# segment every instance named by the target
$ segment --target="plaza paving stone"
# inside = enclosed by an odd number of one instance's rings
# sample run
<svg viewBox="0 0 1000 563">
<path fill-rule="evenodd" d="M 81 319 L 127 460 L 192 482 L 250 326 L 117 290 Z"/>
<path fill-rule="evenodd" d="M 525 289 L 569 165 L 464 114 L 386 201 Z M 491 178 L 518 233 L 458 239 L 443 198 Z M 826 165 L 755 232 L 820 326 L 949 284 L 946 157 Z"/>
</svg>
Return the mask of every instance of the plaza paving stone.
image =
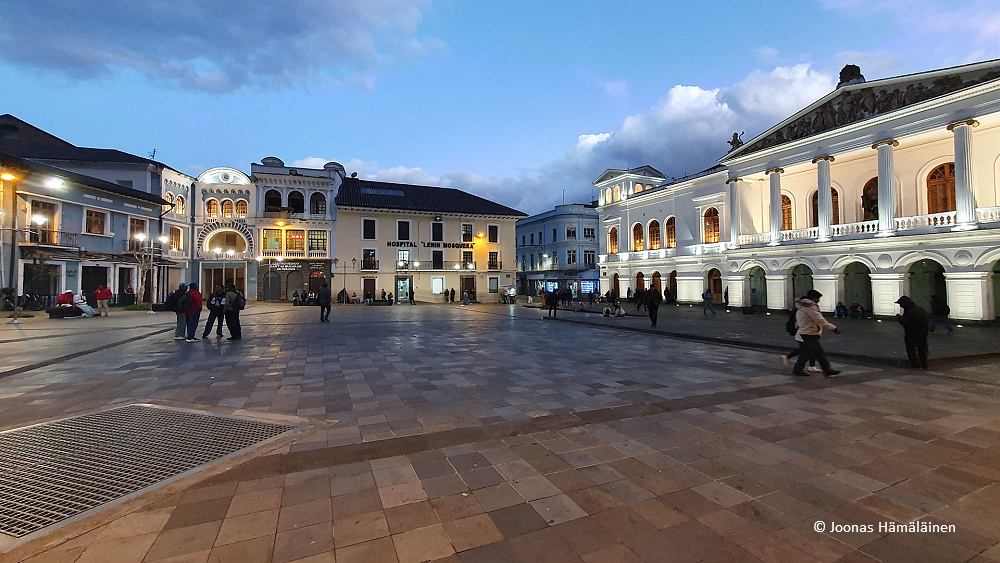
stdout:
<svg viewBox="0 0 1000 563">
<path fill-rule="evenodd" d="M 88 354 L 101 340 L 126 341 L 136 329 L 154 332 L 159 321 L 127 322 L 50 355 L 79 357 L 0 377 L 0 429 L 139 400 L 221 412 L 280 417 L 307 425 L 295 438 L 152 492 L 1 554 L 0 561 L 528 561 L 1000 561 L 1000 418 L 997 385 L 955 372 L 994 373 L 998 366 L 988 363 L 923 372 L 838 362 L 844 373 L 834 378 L 790 378 L 772 353 L 588 326 L 541 321 L 537 310 L 496 306 L 421 305 L 414 307 L 335 307 L 331 324 L 318 324 L 315 309 L 258 306 L 247 310 L 243 341 L 173 342 L 169 333 L 153 335 Z M 956 525 L 955 533 L 815 532 L 814 522 L 843 525 L 915 520 Z M 31 349 L 32 338 L 4 333 L 9 343 Z M 60 328 L 38 323 L 39 331 L 54 341 Z"/>
</svg>

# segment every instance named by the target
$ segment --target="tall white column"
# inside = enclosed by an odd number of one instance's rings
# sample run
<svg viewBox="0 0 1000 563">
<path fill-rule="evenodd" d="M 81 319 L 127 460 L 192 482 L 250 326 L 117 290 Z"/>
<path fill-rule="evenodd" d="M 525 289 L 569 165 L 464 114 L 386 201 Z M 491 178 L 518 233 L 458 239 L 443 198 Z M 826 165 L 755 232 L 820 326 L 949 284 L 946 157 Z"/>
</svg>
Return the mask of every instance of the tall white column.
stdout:
<svg viewBox="0 0 1000 563">
<path fill-rule="evenodd" d="M 771 224 L 771 240 L 769 245 L 776 245 L 780 244 L 781 240 L 782 214 L 780 176 L 784 171 L 780 168 L 771 168 L 764 173 L 770 175 L 770 202 Z"/>
<path fill-rule="evenodd" d="M 836 274 L 813 274 L 813 288 L 821 293 L 823 296 L 819 305 L 821 311 L 828 312 L 834 312 L 838 301 L 842 299 L 840 295 L 840 276 Z"/>
<path fill-rule="evenodd" d="M 895 232 L 895 211 L 896 205 L 894 183 L 894 171 L 893 148 L 898 146 L 898 142 L 890 139 L 873 144 L 872 148 L 878 150 L 878 202 L 879 232 L 876 236 L 893 236 Z"/>
<path fill-rule="evenodd" d="M 788 275 L 784 273 L 778 274 L 765 274 L 766 291 L 767 301 L 767 309 L 774 310 L 787 309 L 792 305 L 792 301 L 789 297 L 789 279 Z"/>
<path fill-rule="evenodd" d="M 978 227 L 975 206 L 976 208 L 972 170 L 972 129 L 979 124 L 974 118 L 949 124 L 948 128 L 954 135 L 955 169 L 955 186 L 957 221 L 956 230 L 970 230 Z"/>
<path fill-rule="evenodd" d="M 989 272 L 975 271 L 968 272 L 945 272 L 947 295 L 947 302 L 951 310 L 951 316 L 956 319 L 977 320 L 987 320 L 993 318 L 992 295 L 992 281 Z"/>
<path fill-rule="evenodd" d="M 739 217 L 740 213 L 739 200 L 739 187 L 742 183 L 742 178 L 732 178 L 727 180 L 728 188 L 728 198 L 730 237 L 728 248 L 736 248 L 739 246 L 740 224 Z"/>
<path fill-rule="evenodd" d="M 831 237 L 832 211 L 832 192 L 830 163 L 834 161 L 834 157 L 830 156 L 822 156 L 813 160 L 813 164 L 817 164 L 818 194 L 818 241 L 828 241 Z"/>
</svg>

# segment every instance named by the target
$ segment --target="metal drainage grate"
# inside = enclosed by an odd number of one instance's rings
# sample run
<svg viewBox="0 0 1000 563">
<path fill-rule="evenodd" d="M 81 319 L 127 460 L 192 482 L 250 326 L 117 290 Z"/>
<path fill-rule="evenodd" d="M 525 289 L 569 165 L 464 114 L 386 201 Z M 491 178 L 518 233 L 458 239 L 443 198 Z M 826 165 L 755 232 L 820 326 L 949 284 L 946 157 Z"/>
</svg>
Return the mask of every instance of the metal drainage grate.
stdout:
<svg viewBox="0 0 1000 563">
<path fill-rule="evenodd" d="M 0 433 L 0 533 L 20 537 L 222 458 L 295 428 L 287 426 L 156 406 L 137 404 L 50 422 Z"/>
</svg>

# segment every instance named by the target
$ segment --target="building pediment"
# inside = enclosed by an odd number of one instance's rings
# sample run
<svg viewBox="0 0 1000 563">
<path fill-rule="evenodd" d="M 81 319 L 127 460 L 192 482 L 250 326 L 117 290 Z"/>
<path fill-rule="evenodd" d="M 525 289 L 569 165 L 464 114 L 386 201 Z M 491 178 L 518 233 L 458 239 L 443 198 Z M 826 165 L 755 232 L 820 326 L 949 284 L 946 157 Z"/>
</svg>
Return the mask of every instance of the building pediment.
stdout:
<svg viewBox="0 0 1000 563">
<path fill-rule="evenodd" d="M 737 147 L 718 161 L 724 163 L 732 159 L 846 126 L 909 106 L 1000 78 L 1000 59 L 968 65 L 868 82 L 854 83 L 838 88 L 745 144 Z"/>
<path fill-rule="evenodd" d="M 608 169 L 599 176 L 592 184 L 598 185 L 622 176 L 630 176 L 650 178 L 665 179 L 664 175 L 653 167 L 648 165 L 638 167 L 626 170 L 620 169 Z"/>
<path fill-rule="evenodd" d="M 251 185 L 252 183 L 248 177 L 243 173 L 235 169 L 223 167 L 208 169 L 198 177 L 198 181 L 207 184 Z"/>
</svg>

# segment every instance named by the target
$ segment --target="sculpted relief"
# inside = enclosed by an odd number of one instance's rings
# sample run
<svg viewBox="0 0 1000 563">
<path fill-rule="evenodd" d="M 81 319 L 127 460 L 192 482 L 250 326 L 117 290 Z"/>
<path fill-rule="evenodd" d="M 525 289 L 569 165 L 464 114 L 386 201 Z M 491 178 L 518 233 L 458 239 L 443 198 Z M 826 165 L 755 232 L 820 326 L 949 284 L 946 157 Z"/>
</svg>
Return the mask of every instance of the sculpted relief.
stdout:
<svg viewBox="0 0 1000 563">
<path fill-rule="evenodd" d="M 772 133 L 748 147 L 743 154 L 750 153 L 816 134 L 940 96 L 1000 77 L 1000 70 L 991 70 L 940 77 L 930 81 L 915 82 L 895 87 L 870 87 L 849 91 L 827 102 L 808 114 Z"/>
</svg>

